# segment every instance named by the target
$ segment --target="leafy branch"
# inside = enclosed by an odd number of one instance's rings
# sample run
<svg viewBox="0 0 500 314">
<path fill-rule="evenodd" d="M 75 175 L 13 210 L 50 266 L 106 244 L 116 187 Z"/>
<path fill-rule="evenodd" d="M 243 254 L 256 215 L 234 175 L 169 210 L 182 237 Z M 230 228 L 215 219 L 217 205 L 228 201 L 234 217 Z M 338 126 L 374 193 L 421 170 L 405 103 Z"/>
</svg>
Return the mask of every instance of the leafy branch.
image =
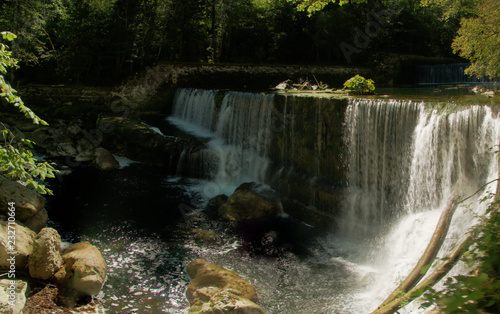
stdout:
<svg viewBox="0 0 500 314">
<path fill-rule="evenodd" d="M 17 139 L 11 130 L 4 124 L 0 122 L 2 128 L 0 131 L 3 141 L 0 145 L 0 173 L 6 177 L 15 180 L 20 180 L 26 183 L 26 185 L 37 190 L 41 194 L 46 194 L 53 195 L 52 191 L 40 182 L 48 178 L 54 178 L 57 171 L 50 163 L 41 161 L 35 158 L 32 151 L 34 142 L 28 139 Z M 17 91 L 11 87 L 11 85 L 5 81 L 5 76 L 10 68 L 17 68 L 17 60 L 12 57 L 12 53 L 6 44 L 0 42 L 0 97 L 18 109 L 35 124 L 49 125 L 48 123 L 39 117 L 30 109 L 26 106 L 20 97 L 16 95 Z M 2 39 L 8 41 L 14 40 L 16 36 L 9 32 L 1 32 Z"/>
</svg>

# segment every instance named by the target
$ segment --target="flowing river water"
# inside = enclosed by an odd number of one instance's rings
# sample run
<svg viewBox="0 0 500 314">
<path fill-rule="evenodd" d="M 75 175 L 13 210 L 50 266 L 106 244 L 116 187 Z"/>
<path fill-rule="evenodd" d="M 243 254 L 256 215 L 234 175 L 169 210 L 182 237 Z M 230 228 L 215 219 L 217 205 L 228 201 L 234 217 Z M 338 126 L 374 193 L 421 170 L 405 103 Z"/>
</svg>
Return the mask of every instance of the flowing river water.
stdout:
<svg viewBox="0 0 500 314">
<path fill-rule="evenodd" d="M 275 224 L 256 230 L 238 230 L 203 209 L 208 199 L 222 193 L 229 194 L 241 183 L 249 181 L 268 183 L 270 175 L 269 146 L 278 130 L 273 119 L 274 94 L 227 92 L 218 104 L 219 92 L 209 90 L 179 89 L 172 114 L 155 126 L 161 133 L 173 126 L 206 142 L 205 148 L 195 156 L 188 156 L 180 162 L 193 164 L 206 175 L 202 179 L 163 174 L 153 167 L 139 163 L 124 164 L 122 169 L 103 173 L 88 167 L 79 167 L 54 188 L 57 197 L 49 201 L 49 218 L 67 241 L 87 240 L 100 248 L 108 264 L 108 277 L 100 297 L 109 313 L 187 313 L 188 304 L 184 294 L 189 280 L 184 268 L 192 259 L 201 258 L 237 272 L 256 287 L 261 307 L 268 313 L 368 313 L 376 308 L 411 270 L 429 242 L 441 212 L 454 190 L 464 198 L 498 176 L 498 147 L 500 136 L 500 117 L 487 106 L 431 105 L 424 101 L 377 99 L 350 99 L 345 112 L 342 140 L 346 148 L 345 166 L 346 180 L 338 217 L 338 228 L 330 231 L 319 230 L 285 214 Z M 458 207 L 446 239 L 438 255 L 443 258 L 484 212 L 497 188 L 493 183 Z M 418 304 L 411 304 L 402 311 L 418 313 Z M 463 271 L 465 265 L 459 264 L 451 273 Z"/>
</svg>

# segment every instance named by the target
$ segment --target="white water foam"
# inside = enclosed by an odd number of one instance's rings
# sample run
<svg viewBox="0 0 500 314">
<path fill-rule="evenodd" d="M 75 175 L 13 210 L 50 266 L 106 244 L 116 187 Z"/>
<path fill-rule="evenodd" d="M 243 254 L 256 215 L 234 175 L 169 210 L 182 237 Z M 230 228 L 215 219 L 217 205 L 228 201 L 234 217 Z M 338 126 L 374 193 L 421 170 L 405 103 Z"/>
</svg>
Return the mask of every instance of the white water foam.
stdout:
<svg viewBox="0 0 500 314">
<path fill-rule="evenodd" d="M 487 107 L 472 106 L 445 113 L 429 109 L 426 104 L 408 101 L 352 99 L 346 113 L 345 140 L 348 147 L 348 186 L 343 203 L 344 216 L 341 221 L 341 234 L 334 237 L 323 248 L 333 247 L 344 255 L 331 257 L 326 264 L 345 268 L 354 281 L 358 281 L 358 291 L 351 296 L 339 296 L 344 302 L 350 302 L 346 307 L 346 312 L 367 313 L 376 308 L 414 267 L 429 242 L 438 220 L 452 192 L 457 191 L 465 198 L 498 175 L 497 147 L 500 137 L 500 119 Z M 193 135 L 207 139 L 207 147 L 202 157 L 212 180 L 202 187 L 205 195 L 216 196 L 220 191 L 234 188 L 244 180 L 265 181 L 267 165 L 267 147 L 270 142 L 269 125 L 273 99 L 267 95 L 231 92 L 227 93 L 220 107 L 215 104 L 215 92 L 184 89 L 178 92 L 171 122 Z M 492 183 L 482 192 L 459 206 L 452 221 L 450 231 L 437 257 L 444 257 L 476 221 L 475 216 L 483 214 L 489 203 L 479 201 L 497 188 Z M 338 311 L 339 305 L 325 305 L 325 310 Z M 410 304 L 409 311 L 418 311 L 418 305 Z"/>
<path fill-rule="evenodd" d="M 370 216 L 383 217 L 379 220 L 384 228 L 376 228 L 377 231 L 388 228 L 377 241 L 369 241 L 373 246 L 365 262 L 376 270 L 371 285 L 359 291 L 359 299 L 368 300 L 362 306 L 362 313 L 375 309 L 412 270 L 429 242 L 438 220 L 454 190 L 459 193 L 462 199 L 473 193 L 485 184 L 498 176 L 498 164 L 497 155 L 492 152 L 497 148 L 500 137 L 500 119 L 487 107 L 472 107 L 447 114 L 417 106 L 418 118 L 412 132 L 410 145 L 405 148 L 400 160 L 408 162 L 397 167 L 407 174 L 396 178 L 398 183 L 403 186 L 398 192 L 403 202 L 393 202 L 391 206 L 398 206 L 396 219 L 391 219 L 385 202 L 379 201 L 384 193 L 394 188 L 390 184 L 381 184 L 368 176 L 376 175 L 380 178 L 393 177 L 385 173 L 357 166 L 388 169 L 389 164 L 372 166 L 373 154 L 354 156 L 361 159 L 356 165 L 351 165 L 350 170 L 357 170 L 349 176 L 357 180 L 357 173 L 365 174 L 364 186 L 358 188 L 354 195 L 364 197 L 375 195 L 377 202 L 355 208 L 347 202 L 354 211 L 347 214 L 348 226 L 357 226 L 351 222 L 358 217 L 363 224 L 368 209 Z M 445 241 L 437 257 L 445 257 L 452 248 L 477 221 L 476 217 L 484 213 L 490 202 L 479 202 L 485 197 L 496 192 L 496 183 L 487 186 L 485 190 L 459 206 L 453 218 Z M 381 104 L 370 101 L 359 101 L 351 103 L 352 107 L 363 106 L 365 111 L 379 110 Z M 373 141 L 377 148 L 367 147 L 370 152 L 380 152 L 380 145 L 392 152 L 397 151 L 400 147 L 386 148 L 387 142 Z M 357 134 L 350 140 L 356 143 L 363 141 L 355 138 L 365 136 L 376 137 L 380 132 Z M 384 122 L 384 137 L 391 136 L 387 131 L 388 122 Z M 418 311 L 418 306 L 410 305 L 412 313 Z M 357 125 L 372 123 L 360 120 Z M 400 103 L 396 106 L 409 106 L 409 103 Z M 386 106 L 395 106 L 393 102 L 387 102 Z M 365 224 L 366 231 L 373 227 Z M 391 132 L 401 132 L 396 127 Z M 406 127 L 414 123 L 406 121 Z M 353 112 L 361 108 L 350 108 Z M 408 144 L 397 142 L 400 146 Z M 373 115 L 366 115 L 373 120 Z"/>
<path fill-rule="evenodd" d="M 219 108 L 215 103 L 216 92 L 212 91 L 192 89 L 179 89 L 175 98 L 173 115 L 169 117 L 169 121 L 184 131 L 197 137 L 207 140 L 206 148 L 195 157 L 202 160 L 203 168 L 211 179 L 204 189 L 204 194 L 209 198 L 221 194 L 231 194 L 241 183 L 250 181 L 265 182 L 269 161 L 267 157 L 267 152 L 271 135 L 270 129 L 273 95 L 233 92 L 227 92 Z"/>
</svg>

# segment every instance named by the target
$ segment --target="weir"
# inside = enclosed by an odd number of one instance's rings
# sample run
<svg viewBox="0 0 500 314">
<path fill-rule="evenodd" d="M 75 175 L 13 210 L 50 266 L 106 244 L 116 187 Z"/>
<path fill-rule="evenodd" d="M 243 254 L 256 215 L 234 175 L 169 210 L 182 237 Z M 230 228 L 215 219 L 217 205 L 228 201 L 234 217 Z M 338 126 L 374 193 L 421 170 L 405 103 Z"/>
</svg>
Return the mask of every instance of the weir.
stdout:
<svg viewBox="0 0 500 314">
<path fill-rule="evenodd" d="M 496 153 L 500 138 L 500 118 L 488 106 L 461 106 L 451 103 L 444 106 L 406 100 L 355 99 L 337 99 L 231 92 L 227 92 L 223 97 L 215 92 L 190 89 L 179 89 L 170 121 L 187 132 L 207 138 L 207 144 L 201 159 L 204 169 L 213 182 L 210 191 L 205 190 L 207 198 L 224 192 L 229 194 L 238 185 L 246 181 L 257 181 L 267 184 L 281 192 L 284 198 L 291 198 L 335 217 L 336 234 L 360 242 L 355 263 L 369 267 L 374 273 L 370 284 L 360 294 L 371 301 L 360 305 L 363 311 L 373 310 L 396 286 L 398 276 L 405 276 L 413 269 L 429 242 L 440 215 L 454 191 L 465 197 L 498 176 L 498 157 Z M 496 184 L 489 184 L 484 191 L 457 208 L 438 257 L 445 256 L 485 210 L 490 203 L 479 201 L 496 192 Z M 301 214 L 301 209 L 289 207 L 289 212 L 301 219 L 309 214 Z"/>
<path fill-rule="evenodd" d="M 214 181 L 205 191 L 206 196 L 216 196 L 222 193 L 230 193 L 241 183 L 251 181 L 265 182 L 269 163 L 268 152 L 271 135 L 271 125 L 274 95 L 266 94 L 227 92 L 221 102 L 216 103 L 216 92 L 208 90 L 186 89 L 180 89 L 177 93 L 174 103 L 173 115 L 168 120 L 184 131 L 198 137 L 206 139 L 206 148 L 192 156 L 187 156 L 184 162 L 196 165 L 194 172 L 201 172 L 206 176 Z"/>
<path fill-rule="evenodd" d="M 485 78 L 478 79 L 475 75 L 466 75 L 465 71 L 470 65 L 470 63 L 456 63 L 454 64 L 422 65 L 418 67 L 417 85 L 423 86 L 428 85 L 451 84 L 475 84 L 492 82 L 492 80 Z"/>
<path fill-rule="evenodd" d="M 496 163 L 491 151 L 498 143 L 498 119 L 488 107 L 474 106 L 460 108 L 452 103 L 442 110 L 432 109 L 432 104 L 405 100 L 375 100 L 357 99 L 343 100 L 314 97 L 286 96 L 258 93 L 227 92 L 223 96 L 212 90 L 178 89 L 170 121 L 185 131 L 207 139 L 207 148 L 197 156 L 190 156 L 192 164 L 200 164 L 207 176 L 215 181 L 223 191 L 228 186 L 234 187 L 248 180 L 269 184 L 282 192 L 297 196 L 299 201 L 342 217 L 342 232 L 365 236 L 376 226 L 383 227 L 406 213 L 423 211 L 443 204 L 456 185 L 465 192 L 473 190 L 495 175 Z M 321 186 L 309 190 L 306 186 Z"/>
</svg>

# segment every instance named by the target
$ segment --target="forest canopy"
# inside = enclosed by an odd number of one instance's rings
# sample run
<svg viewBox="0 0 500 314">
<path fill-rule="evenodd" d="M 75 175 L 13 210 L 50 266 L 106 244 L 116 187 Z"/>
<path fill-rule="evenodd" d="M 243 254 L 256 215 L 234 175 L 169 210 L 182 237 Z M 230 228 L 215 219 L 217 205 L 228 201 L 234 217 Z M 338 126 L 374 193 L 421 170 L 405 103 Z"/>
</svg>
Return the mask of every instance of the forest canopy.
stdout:
<svg viewBox="0 0 500 314">
<path fill-rule="evenodd" d="M 13 52 L 22 65 L 21 70 L 16 73 L 17 77 L 46 82 L 76 82 L 95 83 L 115 80 L 134 73 L 161 61 L 172 62 L 271 64 L 360 65 L 372 65 L 393 55 L 408 55 L 454 57 L 452 45 L 462 18 L 474 17 L 477 13 L 443 6 L 444 0 L 426 0 L 422 2 L 407 0 L 246 0 L 235 1 L 223 0 L 4 0 L 0 6 L 0 30 L 12 31 L 18 38 L 13 45 Z M 468 53 L 454 46 L 461 56 L 469 58 Z M 463 0 L 459 3 L 482 2 L 471 0 Z"/>
</svg>

